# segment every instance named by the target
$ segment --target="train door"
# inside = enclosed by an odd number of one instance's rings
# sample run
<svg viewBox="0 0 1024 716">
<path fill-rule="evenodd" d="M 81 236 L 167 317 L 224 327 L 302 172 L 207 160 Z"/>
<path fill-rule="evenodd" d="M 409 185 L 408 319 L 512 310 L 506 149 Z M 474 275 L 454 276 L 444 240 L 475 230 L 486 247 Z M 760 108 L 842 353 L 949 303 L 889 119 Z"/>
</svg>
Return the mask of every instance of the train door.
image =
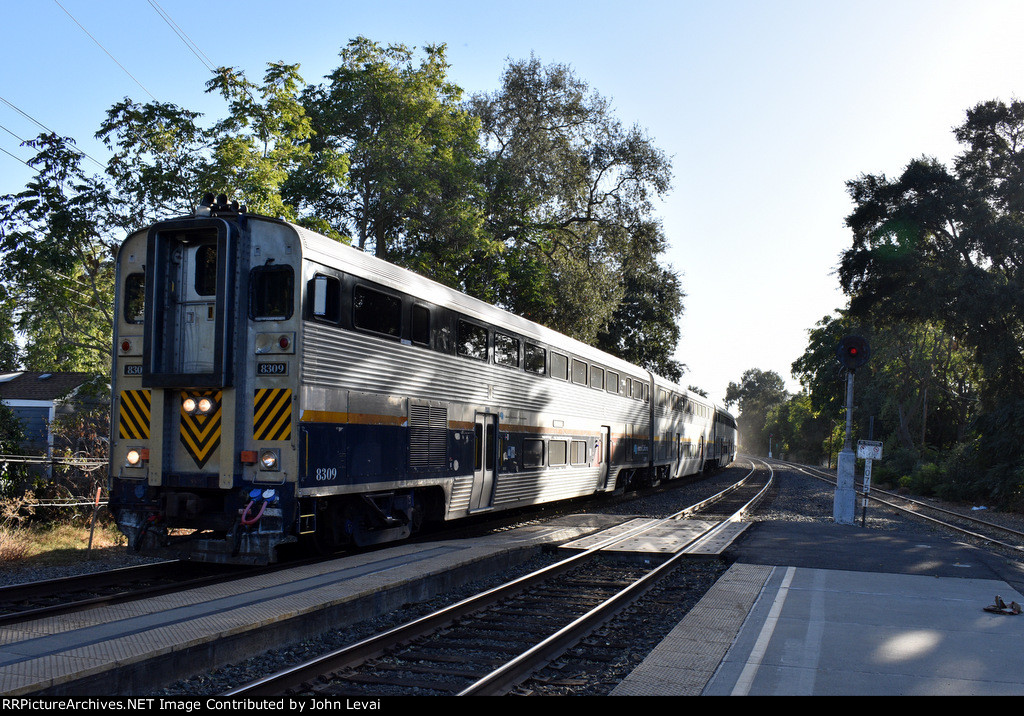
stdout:
<svg viewBox="0 0 1024 716">
<path fill-rule="evenodd" d="M 156 226 L 150 233 L 147 250 L 145 344 L 143 383 L 154 387 L 183 388 L 222 388 L 230 386 L 234 264 L 230 238 L 235 230 L 222 221 L 212 220 L 208 222 L 191 222 L 185 229 L 177 222 L 168 222 Z"/>
<path fill-rule="evenodd" d="M 497 433 L 497 415 L 483 413 L 476 415 L 475 424 L 475 448 L 474 479 L 470 503 L 470 511 L 490 509 L 493 504 L 494 481 L 496 474 L 496 455 L 498 438 Z"/>
<path fill-rule="evenodd" d="M 216 330 L 217 248 L 215 244 L 182 245 L 175 251 L 174 266 L 178 275 L 179 290 L 173 299 L 177 305 L 172 309 L 177 318 L 178 373 L 208 373 L 213 371 L 215 351 Z"/>
<path fill-rule="evenodd" d="M 610 465 L 611 459 L 610 448 L 610 426 L 601 426 L 601 435 L 595 448 L 593 460 L 600 469 L 597 485 L 604 485 L 605 490 L 612 488 L 608 483 L 610 472 Z"/>
</svg>

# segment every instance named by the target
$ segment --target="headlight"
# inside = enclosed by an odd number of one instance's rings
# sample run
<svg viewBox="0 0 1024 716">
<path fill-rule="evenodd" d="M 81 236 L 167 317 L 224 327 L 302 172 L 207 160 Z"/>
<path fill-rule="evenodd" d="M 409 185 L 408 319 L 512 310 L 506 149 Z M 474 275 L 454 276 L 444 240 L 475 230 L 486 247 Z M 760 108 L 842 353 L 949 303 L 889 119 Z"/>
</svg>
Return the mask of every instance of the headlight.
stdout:
<svg viewBox="0 0 1024 716">
<path fill-rule="evenodd" d="M 140 466 L 143 458 L 141 449 L 137 448 L 130 448 L 127 453 L 126 458 L 126 465 L 130 467 L 136 467 Z"/>
<path fill-rule="evenodd" d="M 262 470 L 275 471 L 279 469 L 279 456 L 276 450 L 267 449 L 260 452 L 259 462 Z"/>
<path fill-rule="evenodd" d="M 209 415 L 216 407 L 211 398 L 204 396 L 199 398 L 187 397 L 182 400 L 182 408 L 185 413 L 192 415 Z"/>
</svg>

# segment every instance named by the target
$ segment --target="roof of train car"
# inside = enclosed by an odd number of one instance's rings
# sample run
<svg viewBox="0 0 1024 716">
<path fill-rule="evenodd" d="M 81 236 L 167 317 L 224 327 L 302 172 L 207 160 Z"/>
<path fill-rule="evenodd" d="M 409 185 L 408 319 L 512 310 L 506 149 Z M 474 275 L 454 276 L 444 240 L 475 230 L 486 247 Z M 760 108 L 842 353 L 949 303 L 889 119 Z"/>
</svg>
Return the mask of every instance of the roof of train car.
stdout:
<svg viewBox="0 0 1024 716">
<path fill-rule="evenodd" d="M 347 267 L 354 268 L 362 278 L 371 279 L 395 290 L 410 294 L 432 303 L 459 311 L 470 317 L 490 324 L 503 326 L 525 337 L 531 338 L 619 371 L 645 374 L 649 371 L 580 341 L 439 283 L 433 280 L 313 231 L 280 219 L 254 214 L 245 214 L 247 221 L 267 222 L 286 226 L 293 230 L 303 245 L 303 255 L 307 258 L 317 257 L 324 265 L 331 265 L 339 259 L 343 259 Z M 729 412 L 713 402 L 690 391 L 664 377 L 653 374 L 657 385 L 668 387 L 724 412 Z M 178 220 L 194 217 L 184 216 L 169 220 Z"/>
</svg>

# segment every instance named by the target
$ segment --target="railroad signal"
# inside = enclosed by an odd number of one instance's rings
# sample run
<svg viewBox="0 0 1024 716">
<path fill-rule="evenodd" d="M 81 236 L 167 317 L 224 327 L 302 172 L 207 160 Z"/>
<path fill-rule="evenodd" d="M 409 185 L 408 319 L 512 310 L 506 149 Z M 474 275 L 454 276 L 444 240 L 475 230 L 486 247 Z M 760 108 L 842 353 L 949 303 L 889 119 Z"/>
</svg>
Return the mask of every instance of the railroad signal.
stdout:
<svg viewBox="0 0 1024 716">
<path fill-rule="evenodd" d="M 866 339 L 858 336 L 846 336 L 840 342 L 837 351 L 837 355 L 840 362 L 849 370 L 854 370 L 867 362 L 870 356 L 870 348 Z"/>
</svg>

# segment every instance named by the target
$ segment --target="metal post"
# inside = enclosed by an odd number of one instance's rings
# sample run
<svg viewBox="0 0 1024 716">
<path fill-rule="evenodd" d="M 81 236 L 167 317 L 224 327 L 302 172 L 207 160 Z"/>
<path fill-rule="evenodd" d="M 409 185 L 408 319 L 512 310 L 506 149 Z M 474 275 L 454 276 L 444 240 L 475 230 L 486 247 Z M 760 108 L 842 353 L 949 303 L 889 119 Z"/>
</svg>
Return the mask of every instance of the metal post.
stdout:
<svg viewBox="0 0 1024 716">
<path fill-rule="evenodd" d="M 834 500 L 834 522 L 841 524 L 854 524 L 856 496 L 854 484 L 856 457 L 852 447 L 852 426 L 854 371 L 849 369 L 847 373 L 846 410 L 846 426 L 844 446 L 838 457 L 837 464 L 837 482 Z"/>
<path fill-rule="evenodd" d="M 872 467 L 872 459 L 868 457 L 865 461 L 865 466 L 863 482 L 862 497 L 862 517 L 861 526 L 864 527 L 866 523 L 866 512 L 869 496 Z"/>
</svg>

